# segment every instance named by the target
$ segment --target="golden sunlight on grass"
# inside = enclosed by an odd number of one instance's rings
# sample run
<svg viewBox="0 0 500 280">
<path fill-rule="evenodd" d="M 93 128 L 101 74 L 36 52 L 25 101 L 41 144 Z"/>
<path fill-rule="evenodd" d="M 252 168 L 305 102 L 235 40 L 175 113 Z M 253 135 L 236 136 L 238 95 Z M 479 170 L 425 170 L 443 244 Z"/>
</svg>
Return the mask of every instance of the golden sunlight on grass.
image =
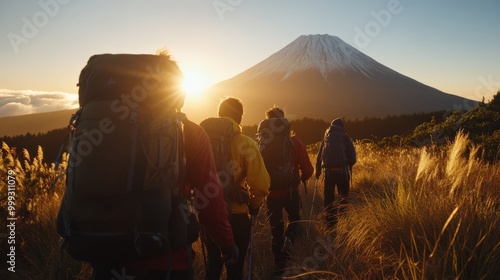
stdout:
<svg viewBox="0 0 500 280">
<path fill-rule="evenodd" d="M 301 212 L 302 235 L 298 238 L 292 249 L 292 256 L 285 274 L 289 279 L 495 279 L 500 273 L 500 217 L 497 213 L 500 209 L 500 165 L 485 162 L 478 158 L 478 149 L 471 144 L 466 135 L 459 133 L 454 142 L 440 147 L 435 146 L 420 148 L 381 148 L 369 143 L 356 143 L 359 161 L 354 167 L 350 203 L 345 213 L 339 220 L 336 230 L 330 230 L 325 226 L 323 214 L 323 183 L 319 181 L 314 203 L 312 199 L 315 179 L 309 180 L 307 195 L 302 184 L 300 188 L 303 205 Z M 58 251 L 58 237 L 55 231 L 55 218 L 64 186 L 64 177 L 52 188 L 53 179 L 66 168 L 67 156 L 59 168 L 42 163 L 43 152 L 40 148 L 37 156 L 31 157 L 25 153 L 26 162 L 19 162 L 15 150 L 3 143 L 0 173 L 4 175 L 7 169 L 16 170 L 18 183 L 19 214 L 23 221 L 18 230 L 18 276 L 29 279 L 87 279 L 92 269 L 87 265 L 73 260 Z M 273 268 L 273 257 L 271 251 L 270 228 L 264 205 L 259 214 L 254 231 L 253 270 L 254 279 L 270 279 Z M 194 245 L 196 256 L 194 260 L 196 279 L 202 279 L 205 272 L 201 243 L 199 239 Z M 5 181 L 1 181 L 0 190 L 5 193 Z M 6 200 L 2 196 L 1 209 L 5 209 Z M 310 156 L 313 163 L 315 155 L 311 152 Z M 0 271 L 0 279 L 5 279 Z M 310 216 L 311 205 L 314 210 Z"/>
<path fill-rule="evenodd" d="M 497 214 L 500 204 L 500 191 L 498 187 L 500 172 L 500 166 L 486 163 L 477 158 L 477 147 L 472 146 L 465 135 L 459 133 L 454 143 L 440 149 L 433 148 L 390 150 L 384 156 L 360 146 L 360 162 L 354 175 L 353 203 L 345 217 L 340 220 L 335 240 L 338 249 L 333 256 L 336 260 L 328 268 L 343 276 L 336 279 L 495 279 L 499 269 L 494 269 L 500 260 L 500 219 Z M 371 164 L 372 160 L 378 162 L 376 168 Z"/>
</svg>

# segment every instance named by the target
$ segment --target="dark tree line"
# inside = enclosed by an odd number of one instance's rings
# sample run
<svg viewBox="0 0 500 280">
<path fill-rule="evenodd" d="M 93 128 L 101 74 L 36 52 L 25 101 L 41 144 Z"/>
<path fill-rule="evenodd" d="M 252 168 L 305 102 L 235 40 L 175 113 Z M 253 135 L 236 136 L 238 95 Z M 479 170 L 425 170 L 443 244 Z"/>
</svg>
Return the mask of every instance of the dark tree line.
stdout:
<svg viewBox="0 0 500 280">
<path fill-rule="evenodd" d="M 384 118 L 369 118 L 350 120 L 345 120 L 345 131 L 355 140 L 359 140 L 368 139 L 376 142 L 384 138 L 395 135 L 404 136 L 411 135 L 413 131 L 417 126 L 434 118 L 442 121 L 446 115 L 445 111 L 437 111 L 439 112 L 411 114 L 394 116 L 390 115 Z M 323 120 L 307 118 L 291 120 L 291 127 L 297 136 L 307 145 L 316 143 L 322 140 L 326 129 L 330 126 L 330 122 Z M 253 138 L 257 131 L 257 125 L 252 126 L 243 126 L 243 133 Z"/>
<path fill-rule="evenodd" d="M 44 161 L 48 163 L 50 162 L 54 162 L 56 159 L 60 149 L 70 131 L 69 128 L 61 128 L 59 129 L 52 130 L 46 133 L 38 133 L 36 134 L 28 133 L 24 135 L 20 135 L 9 137 L 4 137 L 0 138 L 0 142 L 4 142 L 8 144 L 11 148 L 15 148 L 18 158 L 23 160 L 22 150 L 25 149 L 28 151 L 31 157 L 35 156 L 37 152 L 38 146 L 42 147 L 44 154 Z"/>
<path fill-rule="evenodd" d="M 479 106 L 468 111 L 445 111 L 400 115 L 396 116 L 390 115 L 384 118 L 369 118 L 350 120 L 345 120 L 346 132 L 355 140 L 367 140 L 383 145 L 402 145 L 419 146 L 439 143 L 453 138 L 460 129 L 469 134 L 470 139 L 475 143 L 485 146 L 484 154 L 491 159 L 497 159 L 500 140 L 500 91 L 488 104 L 480 103 Z M 16 147 L 17 152 L 21 156 L 22 149 L 27 149 L 30 155 L 35 155 L 39 146 L 43 148 L 45 161 L 50 162 L 55 160 L 59 150 L 69 132 L 69 128 L 61 128 L 44 133 L 34 134 L 29 133 L 17 136 L 0 138 L 0 142 L 5 142 L 12 147 Z M 313 144 L 322 140 L 325 131 L 330 125 L 329 121 L 307 118 L 291 120 L 291 127 L 295 134 L 307 145 Z M 257 131 L 257 125 L 243 127 L 243 133 L 254 139 Z"/>
</svg>

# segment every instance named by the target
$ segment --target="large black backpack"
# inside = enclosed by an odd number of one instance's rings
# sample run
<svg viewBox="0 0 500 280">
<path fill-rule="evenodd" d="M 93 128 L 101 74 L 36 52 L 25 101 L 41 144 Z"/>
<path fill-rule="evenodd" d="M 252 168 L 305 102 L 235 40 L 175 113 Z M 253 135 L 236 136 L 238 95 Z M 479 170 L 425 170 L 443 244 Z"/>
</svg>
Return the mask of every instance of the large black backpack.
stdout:
<svg viewBox="0 0 500 280">
<path fill-rule="evenodd" d="M 201 122 L 200 125 L 207 133 L 211 143 L 212 151 L 222 188 L 223 188 L 225 200 L 228 202 L 249 203 L 249 196 L 248 189 L 241 188 L 240 185 L 242 178 L 235 180 L 235 171 L 240 168 L 232 157 L 232 145 L 234 137 L 241 132 L 234 130 L 232 121 L 225 118 L 208 118 Z"/>
<path fill-rule="evenodd" d="M 187 207 L 186 200 L 180 193 L 180 185 L 183 179 L 185 162 L 183 136 L 182 117 L 176 110 L 182 105 L 182 97 L 177 88 L 180 72 L 176 64 L 166 56 L 150 55 L 105 54 L 92 56 L 80 74 L 79 83 L 79 99 L 81 108 L 71 119 L 72 130 L 69 145 L 69 161 L 66 176 L 66 188 L 57 219 L 58 233 L 64 238 L 61 245 L 74 259 L 97 263 L 120 263 L 142 259 L 189 244 L 195 236 L 188 237 L 188 224 L 184 221 Z M 196 226 L 194 217 L 189 214 L 190 226 Z"/>
<path fill-rule="evenodd" d="M 325 134 L 323 149 L 322 154 L 323 168 L 337 168 L 346 167 L 348 164 L 347 145 L 348 137 L 346 133 L 339 127 L 331 126 Z"/>
<path fill-rule="evenodd" d="M 261 153 L 268 173 L 269 173 L 271 180 L 271 190 L 291 188 L 298 186 L 300 182 L 300 178 L 294 173 L 292 157 L 292 152 L 293 142 L 290 135 L 290 125 L 287 119 L 283 118 L 272 118 L 261 121 L 258 127 L 257 139 L 259 147 Z"/>
</svg>

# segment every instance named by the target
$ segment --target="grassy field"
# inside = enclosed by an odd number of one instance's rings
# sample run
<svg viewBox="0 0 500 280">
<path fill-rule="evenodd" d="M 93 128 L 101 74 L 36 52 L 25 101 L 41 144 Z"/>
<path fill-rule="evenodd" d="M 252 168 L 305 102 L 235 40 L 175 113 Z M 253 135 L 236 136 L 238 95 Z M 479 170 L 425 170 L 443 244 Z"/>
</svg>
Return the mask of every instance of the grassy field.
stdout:
<svg viewBox="0 0 500 280">
<path fill-rule="evenodd" d="M 466 136 L 459 134 L 453 143 L 441 147 L 409 148 L 379 148 L 369 143 L 357 143 L 358 161 L 353 170 L 353 183 L 349 206 L 339 221 L 335 231 L 328 230 L 323 223 L 323 185 L 321 180 L 316 184 L 315 179 L 309 180 L 307 194 L 301 185 L 303 209 L 302 233 L 292 250 L 293 257 L 285 274 L 287 279 L 497 279 L 500 272 L 500 165 L 486 163 L 480 159 L 477 148 L 470 144 Z M 65 168 L 64 163 L 56 169 L 43 163 L 43 152 L 39 149 L 38 155 L 21 163 L 12 149 L 4 143 L 2 147 L 3 154 L 0 166 L 1 181 L 0 185 L 1 223 L 7 225 L 7 171 L 13 169 L 16 173 L 16 203 L 17 217 L 15 233 L 16 247 L 16 273 L 9 272 L 2 260 L 0 279 L 87 279 L 92 270 L 88 265 L 74 261 L 59 252 L 57 235 L 55 231 L 55 219 L 63 189 L 63 179 L 52 187 L 52 182 Z M 261 209 L 254 231 L 253 279 L 269 279 L 273 268 L 269 224 L 266 219 L 266 209 Z M 204 269 L 202 247 L 199 240 L 193 245 L 196 251 L 195 268 L 197 279 L 203 279 Z M 1 252 L 7 252 L 7 236 L 2 229 Z M 317 184 L 317 191 L 313 204 L 313 192 Z M 313 152 L 310 160 L 315 161 Z M 311 205 L 313 210 L 310 218 Z"/>
</svg>

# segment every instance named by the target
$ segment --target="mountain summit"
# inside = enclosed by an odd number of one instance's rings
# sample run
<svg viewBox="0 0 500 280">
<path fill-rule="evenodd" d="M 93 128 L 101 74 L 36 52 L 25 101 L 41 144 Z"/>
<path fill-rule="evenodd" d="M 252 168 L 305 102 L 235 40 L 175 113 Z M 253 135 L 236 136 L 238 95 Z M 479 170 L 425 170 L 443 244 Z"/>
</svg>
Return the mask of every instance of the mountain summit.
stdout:
<svg viewBox="0 0 500 280">
<path fill-rule="evenodd" d="M 336 117 L 354 118 L 375 117 L 452 109 L 471 101 L 466 99 L 437 90 L 403 75 L 385 66 L 366 55 L 337 37 L 328 35 L 303 35 L 261 62 L 232 78 L 219 83 L 210 89 L 210 97 L 214 102 L 224 96 L 234 96 L 243 100 L 245 107 L 244 124 L 254 124 L 263 119 L 265 111 L 274 105 L 282 107 L 289 118 L 300 117 L 320 118 L 330 120 Z"/>
<path fill-rule="evenodd" d="M 336 36 L 324 35 L 302 35 L 285 47 L 258 64 L 247 70 L 237 77 L 241 76 L 247 79 L 252 79 L 261 76 L 275 74 L 282 75 L 282 79 L 286 79 L 294 73 L 314 69 L 318 70 L 325 79 L 328 79 L 328 74 L 333 71 L 346 71 L 353 70 L 364 74 L 369 77 L 371 73 L 387 71 L 394 72 L 351 46 Z"/>
</svg>

